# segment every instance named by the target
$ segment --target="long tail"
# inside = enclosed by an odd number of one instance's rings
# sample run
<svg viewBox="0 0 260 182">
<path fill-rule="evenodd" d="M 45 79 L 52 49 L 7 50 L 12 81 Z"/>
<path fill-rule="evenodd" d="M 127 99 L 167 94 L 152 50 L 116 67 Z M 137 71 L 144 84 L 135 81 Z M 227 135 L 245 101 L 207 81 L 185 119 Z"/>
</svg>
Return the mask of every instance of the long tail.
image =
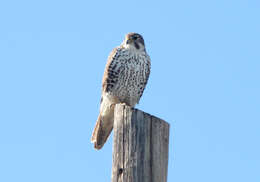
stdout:
<svg viewBox="0 0 260 182">
<path fill-rule="evenodd" d="M 101 149 L 105 143 L 113 128 L 114 119 L 113 114 L 114 116 L 114 109 L 111 109 L 109 113 L 107 115 L 103 116 L 102 117 L 100 113 L 99 115 L 92 135 L 91 142 L 94 143 L 94 148 L 97 149 Z"/>
</svg>

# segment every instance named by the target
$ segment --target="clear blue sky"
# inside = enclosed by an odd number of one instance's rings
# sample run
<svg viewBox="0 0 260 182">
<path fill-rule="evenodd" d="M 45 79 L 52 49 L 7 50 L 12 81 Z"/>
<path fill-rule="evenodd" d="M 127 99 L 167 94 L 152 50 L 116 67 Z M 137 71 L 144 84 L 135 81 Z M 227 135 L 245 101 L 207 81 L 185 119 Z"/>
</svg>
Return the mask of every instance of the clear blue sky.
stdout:
<svg viewBox="0 0 260 182">
<path fill-rule="evenodd" d="M 164 119 L 171 124 L 168 178 L 168 182 L 231 182 L 260 181 L 260 20 L 260 0 L 217 0 L 146 1 L 42 1 L 23 1 L 0 1 L 0 182 L 72 182 L 109 181 L 111 174 L 112 152 L 112 136 L 102 150 L 96 152 L 90 142 L 91 133 L 98 115 L 102 76 L 107 57 L 112 48 L 120 44 L 125 34 L 129 32 L 137 32 L 143 34 L 152 63 L 152 69 L 148 86 L 137 108 Z"/>
</svg>

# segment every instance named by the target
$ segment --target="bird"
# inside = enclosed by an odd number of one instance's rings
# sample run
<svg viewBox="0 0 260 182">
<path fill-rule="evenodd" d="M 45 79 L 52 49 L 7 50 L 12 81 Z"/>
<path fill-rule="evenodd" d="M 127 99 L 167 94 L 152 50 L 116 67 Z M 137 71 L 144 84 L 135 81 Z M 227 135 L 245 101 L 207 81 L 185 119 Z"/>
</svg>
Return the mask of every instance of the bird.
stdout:
<svg viewBox="0 0 260 182">
<path fill-rule="evenodd" d="M 147 84 L 150 73 L 151 65 L 150 57 L 147 53 L 145 47 L 145 43 L 143 38 L 141 34 L 135 33 L 127 33 L 124 39 L 120 46 L 117 47 L 112 50 L 108 57 L 102 81 L 102 90 L 99 115 L 94 128 L 91 139 L 91 142 L 94 143 L 94 148 L 98 150 L 102 148 L 111 132 L 113 128 L 114 118 L 114 112 L 115 104 L 121 103 L 134 108 L 139 101 Z"/>
</svg>

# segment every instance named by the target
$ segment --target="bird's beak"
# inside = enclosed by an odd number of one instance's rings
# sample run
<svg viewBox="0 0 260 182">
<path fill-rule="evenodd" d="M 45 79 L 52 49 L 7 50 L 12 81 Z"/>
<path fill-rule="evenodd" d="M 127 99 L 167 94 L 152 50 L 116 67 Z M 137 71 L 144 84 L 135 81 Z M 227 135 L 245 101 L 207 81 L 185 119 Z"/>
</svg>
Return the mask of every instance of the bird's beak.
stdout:
<svg viewBox="0 0 260 182">
<path fill-rule="evenodd" d="M 128 39 L 126 42 L 126 44 L 129 44 L 133 42 L 132 39 Z"/>
</svg>

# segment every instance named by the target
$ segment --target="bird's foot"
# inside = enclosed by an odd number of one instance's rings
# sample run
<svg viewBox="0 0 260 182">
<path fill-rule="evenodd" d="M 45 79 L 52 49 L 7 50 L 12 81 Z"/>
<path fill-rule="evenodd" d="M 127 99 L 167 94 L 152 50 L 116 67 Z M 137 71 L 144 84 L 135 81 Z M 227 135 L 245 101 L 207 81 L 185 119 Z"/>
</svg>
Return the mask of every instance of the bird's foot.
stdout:
<svg viewBox="0 0 260 182">
<path fill-rule="evenodd" d="M 124 106 L 128 106 L 126 103 L 122 102 L 120 104 Z"/>
<path fill-rule="evenodd" d="M 121 105 L 129 107 L 132 109 L 133 109 L 135 108 L 131 106 L 124 102 L 120 102 Z"/>
</svg>

